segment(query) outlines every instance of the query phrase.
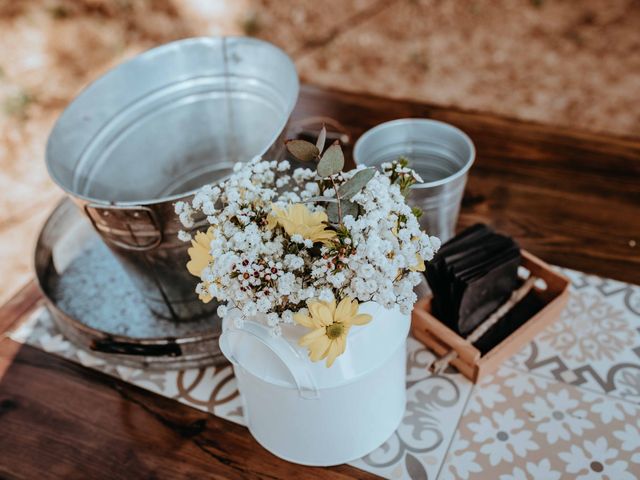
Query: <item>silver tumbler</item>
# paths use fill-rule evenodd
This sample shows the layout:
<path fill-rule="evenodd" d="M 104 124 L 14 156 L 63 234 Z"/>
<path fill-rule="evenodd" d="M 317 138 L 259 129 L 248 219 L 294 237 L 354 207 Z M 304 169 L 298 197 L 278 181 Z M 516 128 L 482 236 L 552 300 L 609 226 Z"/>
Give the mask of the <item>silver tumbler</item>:
<path fill-rule="evenodd" d="M 186 271 L 188 245 L 176 239 L 182 227 L 174 212 L 175 201 L 190 199 L 196 189 L 206 184 L 220 181 L 228 175 L 236 162 L 245 162 L 257 155 L 277 156 L 284 130 L 297 99 L 299 83 L 294 65 L 286 54 L 271 44 L 252 38 L 214 37 L 179 40 L 150 50 L 108 72 L 84 90 L 61 115 L 50 134 L 45 157 L 50 175 L 84 211 L 97 231 L 122 263 L 154 313 L 160 317 L 181 321 L 212 314 L 216 307 L 213 302 L 203 305 L 193 290 L 198 280 Z M 203 221 L 193 229 L 205 226 Z"/>
<path fill-rule="evenodd" d="M 422 177 L 424 183 L 415 184 L 409 196 L 409 203 L 422 209 L 423 214 L 419 222 L 425 231 L 440 238 L 444 242 L 451 238 L 454 233 L 469 170 L 475 159 L 475 148 L 470 138 L 458 128 L 443 122 L 426 119 L 400 119 L 381 124 L 369 130 L 359 138 L 354 147 L 354 163 L 372 166 L 379 166 L 383 163 L 395 160 L 402 156 L 408 159 L 412 168 Z"/>

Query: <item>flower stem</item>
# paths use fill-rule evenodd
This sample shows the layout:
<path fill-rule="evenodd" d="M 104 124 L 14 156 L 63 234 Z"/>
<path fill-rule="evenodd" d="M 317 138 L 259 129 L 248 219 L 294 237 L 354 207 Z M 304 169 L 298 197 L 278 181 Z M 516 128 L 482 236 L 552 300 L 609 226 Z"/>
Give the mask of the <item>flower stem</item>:
<path fill-rule="evenodd" d="M 329 178 L 333 186 L 336 197 L 338 204 L 338 208 L 339 222 L 341 226 L 343 224 L 342 217 L 342 210 L 340 198 L 338 191 L 338 189 L 334 180 L 333 176 L 332 174 Z"/>

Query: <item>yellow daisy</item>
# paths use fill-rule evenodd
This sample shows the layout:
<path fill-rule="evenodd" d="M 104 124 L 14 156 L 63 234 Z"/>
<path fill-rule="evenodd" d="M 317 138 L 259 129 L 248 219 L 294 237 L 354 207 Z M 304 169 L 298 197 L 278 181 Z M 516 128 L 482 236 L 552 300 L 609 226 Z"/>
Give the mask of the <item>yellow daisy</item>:
<path fill-rule="evenodd" d="M 201 285 L 202 285 L 201 289 L 198 293 L 198 297 L 202 302 L 206 304 L 210 302 L 213 298 L 209 292 L 209 288 L 210 284 L 209 282 L 203 281 Z"/>
<path fill-rule="evenodd" d="M 313 330 L 299 340 L 299 345 L 308 347 L 310 359 L 315 362 L 326 358 L 326 367 L 331 367 L 337 357 L 346 351 L 346 341 L 349 330 L 353 325 L 366 325 L 373 317 L 368 314 L 358 314 L 359 305 L 357 301 L 345 296 L 336 307 L 336 301 L 329 302 L 314 300 L 308 302 L 308 314 L 296 313 L 293 318 L 295 322 Z"/>
<path fill-rule="evenodd" d="M 192 247 L 188 249 L 188 253 L 190 260 L 187 264 L 188 271 L 193 275 L 200 278 L 203 270 L 211 263 L 213 262 L 213 258 L 210 253 L 210 244 L 214 237 L 214 230 L 211 226 L 206 233 L 202 232 L 198 232 L 192 240 Z M 199 294 L 199 299 L 205 303 L 211 302 L 212 298 L 208 291 L 209 283 L 203 282 L 202 288 Z"/>
<path fill-rule="evenodd" d="M 417 253 L 416 256 L 416 260 L 417 262 L 415 266 L 410 267 L 410 271 L 415 272 L 421 272 L 425 271 L 425 264 L 424 260 L 421 255 Z"/>
<path fill-rule="evenodd" d="M 200 277 L 202 272 L 213 260 L 213 259 L 210 253 L 210 246 L 211 242 L 214 238 L 214 228 L 210 226 L 206 233 L 202 232 L 196 233 L 195 238 L 191 240 L 192 247 L 188 249 L 188 253 L 190 260 L 187 264 L 187 268 L 190 273 L 196 277 Z"/>
<path fill-rule="evenodd" d="M 314 242 L 325 242 L 336 238 L 336 232 L 325 228 L 329 218 L 325 212 L 311 212 L 303 203 L 290 204 L 285 210 L 272 205 L 272 213 L 267 218 L 267 228 L 272 229 L 279 223 L 285 230 L 289 236 L 297 234 Z"/>
<path fill-rule="evenodd" d="M 416 252 L 416 264 L 410 267 L 409 270 L 413 272 L 421 272 L 425 271 L 425 264 L 424 260 L 420 254 Z M 392 231 L 393 235 L 397 237 L 398 233 L 398 226 L 393 226 Z M 417 239 L 415 236 L 412 240 L 412 241 L 416 241 Z M 399 271 L 398 274 L 400 273 Z"/>

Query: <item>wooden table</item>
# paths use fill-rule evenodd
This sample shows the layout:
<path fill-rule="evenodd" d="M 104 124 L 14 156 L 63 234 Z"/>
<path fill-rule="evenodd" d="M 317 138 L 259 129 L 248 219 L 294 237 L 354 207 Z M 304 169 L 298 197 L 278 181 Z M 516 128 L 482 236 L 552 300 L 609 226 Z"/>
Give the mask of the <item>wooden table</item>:
<path fill-rule="evenodd" d="M 565 130 L 493 116 L 414 103 L 324 90 L 306 85 L 293 116 L 295 120 L 318 114 L 340 120 L 354 139 L 375 124 L 399 117 L 427 117 L 450 122 L 465 130 L 477 145 L 478 158 L 470 174 L 459 227 L 483 221 L 516 238 L 523 247 L 551 263 L 639 284 L 640 279 L 640 227 L 640 141 Z M 0 343 L 0 478 L 196 478 L 369 478 L 373 476 L 347 465 L 323 470 L 292 465 L 269 454 L 256 443 L 245 428 L 27 346 L 21 346 L 4 337 Z M 0 334 L 7 331 L 41 303 L 41 295 L 33 281 L 0 310 Z"/>

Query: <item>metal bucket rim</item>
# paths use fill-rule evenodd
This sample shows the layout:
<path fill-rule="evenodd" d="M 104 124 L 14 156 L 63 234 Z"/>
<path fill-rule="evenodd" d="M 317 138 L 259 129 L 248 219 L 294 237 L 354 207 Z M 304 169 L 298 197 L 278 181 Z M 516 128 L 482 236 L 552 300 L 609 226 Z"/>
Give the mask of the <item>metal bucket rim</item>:
<path fill-rule="evenodd" d="M 165 345 L 169 343 L 174 343 L 180 345 L 201 342 L 203 338 L 214 340 L 218 335 L 214 333 L 196 334 L 179 338 L 165 337 L 133 337 L 125 335 L 106 332 L 85 324 L 59 307 L 54 298 L 50 295 L 47 283 L 49 272 L 50 260 L 45 266 L 38 261 L 39 254 L 46 249 L 45 244 L 45 235 L 52 229 L 54 224 L 67 214 L 67 210 L 76 208 L 68 197 L 64 197 L 57 204 L 47 219 L 39 232 L 34 251 L 34 267 L 37 285 L 45 301 L 45 305 L 52 314 L 54 321 L 62 321 L 80 331 L 102 338 L 106 338 L 118 342 L 134 342 L 144 345 Z"/>
<path fill-rule="evenodd" d="M 365 132 L 356 142 L 354 146 L 353 154 L 356 164 L 368 165 L 366 161 L 359 161 L 359 154 L 363 147 L 362 146 L 374 135 L 385 129 L 403 125 L 416 124 L 420 124 L 425 126 L 434 125 L 447 129 L 458 135 L 463 141 L 469 149 L 469 154 L 463 166 L 453 174 L 438 180 L 416 184 L 411 187 L 413 189 L 420 189 L 431 188 L 447 184 L 457 179 L 466 175 L 473 164 L 475 160 L 476 152 L 474 143 L 466 133 L 454 125 L 439 120 L 420 118 L 403 118 L 389 121 L 379 124 Z"/>
<path fill-rule="evenodd" d="M 159 45 L 143 51 L 131 58 L 112 67 L 84 86 L 76 96 L 70 101 L 57 118 L 47 140 L 45 152 L 45 162 L 48 175 L 63 191 L 72 197 L 97 205 L 130 206 L 147 206 L 177 201 L 195 194 L 201 187 L 184 192 L 162 197 L 132 201 L 111 201 L 80 194 L 67 187 L 54 170 L 51 157 L 52 140 L 64 120 L 69 109 L 82 97 L 91 93 L 98 83 L 106 80 L 120 70 L 133 64 L 146 62 L 150 58 L 172 48 L 178 46 L 203 44 L 229 40 L 240 40 L 247 43 L 260 44 L 270 49 L 290 66 L 295 78 L 295 91 L 287 106 L 286 119 L 282 126 L 284 128 L 297 102 L 300 84 L 295 65 L 292 60 L 282 49 L 271 43 L 257 38 L 238 35 L 226 35 L 224 36 L 200 36 L 181 39 Z M 270 142 L 259 155 L 262 155 L 281 134 L 281 130 L 276 132 Z"/>

